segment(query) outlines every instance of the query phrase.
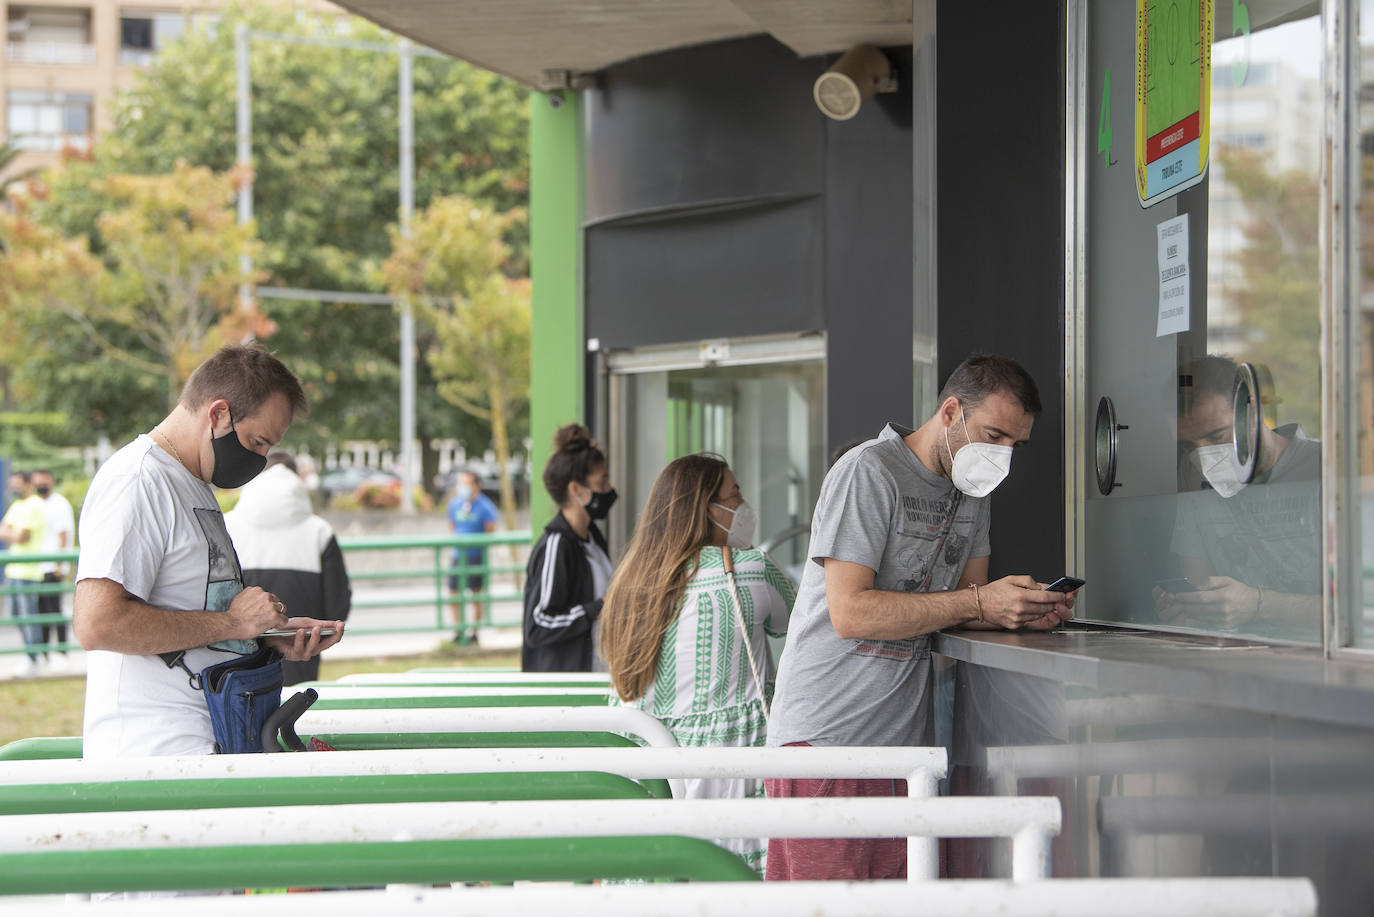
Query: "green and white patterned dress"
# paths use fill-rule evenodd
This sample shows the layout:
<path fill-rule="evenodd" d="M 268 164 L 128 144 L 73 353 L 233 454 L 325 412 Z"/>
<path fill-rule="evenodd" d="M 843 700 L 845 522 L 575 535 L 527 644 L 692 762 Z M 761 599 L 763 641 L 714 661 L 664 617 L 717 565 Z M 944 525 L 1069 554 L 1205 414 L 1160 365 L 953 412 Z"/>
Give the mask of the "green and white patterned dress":
<path fill-rule="evenodd" d="M 638 700 L 622 703 L 613 694 L 611 704 L 637 707 L 662 720 L 682 746 L 765 746 L 767 721 L 740 635 L 720 547 L 703 547 L 675 619 L 664 635 L 654 680 Z M 766 637 L 784 635 L 796 593 L 790 581 L 764 553 L 751 549 L 732 550 L 741 607 L 756 661 L 765 669 L 762 676 L 770 701 L 776 672 Z M 763 781 L 732 779 L 687 779 L 686 798 L 736 798 L 764 796 Z M 736 853 L 763 874 L 767 839 L 718 839 L 719 844 Z"/>

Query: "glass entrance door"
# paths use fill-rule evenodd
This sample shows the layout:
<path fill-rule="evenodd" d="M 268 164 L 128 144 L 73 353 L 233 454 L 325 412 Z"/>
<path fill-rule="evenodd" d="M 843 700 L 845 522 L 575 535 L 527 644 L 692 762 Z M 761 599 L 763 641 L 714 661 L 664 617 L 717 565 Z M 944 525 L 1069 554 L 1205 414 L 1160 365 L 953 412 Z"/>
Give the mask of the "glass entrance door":
<path fill-rule="evenodd" d="M 745 497 L 758 512 L 758 543 L 776 542 L 780 535 L 808 526 L 824 472 L 824 340 L 815 337 L 758 342 L 733 341 L 641 350 L 609 355 L 612 463 L 617 486 L 624 495 L 612 520 L 612 539 L 622 548 L 656 477 L 666 463 L 679 456 L 702 451 L 719 453 L 732 466 Z M 771 554 L 782 567 L 797 570 L 804 561 L 806 537 L 786 539 Z"/>

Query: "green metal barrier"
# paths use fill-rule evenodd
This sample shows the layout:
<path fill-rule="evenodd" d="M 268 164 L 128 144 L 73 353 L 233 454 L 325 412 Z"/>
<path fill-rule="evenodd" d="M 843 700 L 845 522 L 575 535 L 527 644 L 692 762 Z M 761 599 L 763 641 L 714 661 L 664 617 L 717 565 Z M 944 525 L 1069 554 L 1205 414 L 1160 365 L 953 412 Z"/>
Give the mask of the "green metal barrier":
<path fill-rule="evenodd" d="M 69 813 L 346 804 L 469 801 L 655 798 L 653 793 L 638 782 L 616 774 L 589 771 L 561 772 L 362 775 L 317 777 L 219 778 L 151 780 L 0 786 L 0 815 L 63 814 Z"/>
<path fill-rule="evenodd" d="M 459 609 L 459 630 L 466 630 L 469 603 L 480 602 L 489 606 L 495 602 L 520 602 L 524 597 L 518 592 L 491 592 L 489 586 L 480 593 L 469 595 L 463 592 L 450 596 L 447 590 L 448 577 L 475 574 L 524 574 L 523 563 L 467 565 L 465 551 L 459 551 L 457 558 L 449 557 L 455 548 L 494 548 L 504 546 L 526 547 L 531 543 L 530 531 L 514 531 L 497 533 L 384 536 L 338 538 L 340 546 L 346 557 L 349 553 L 424 549 L 432 552 L 432 564 L 422 567 L 353 572 L 349 578 L 355 582 L 374 580 L 416 580 L 434 584 L 433 593 L 422 598 L 358 599 L 355 593 L 354 608 L 433 607 L 435 612 L 434 624 L 421 627 L 392 627 L 354 628 L 349 631 L 355 635 L 453 631 L 455 625 L 447 619 L 445 608 L 456 604 Z M 64 594 L 74 592 L 73 582 L 65 582 L 14 587 L 0 584 L 0 607 L 13 594 Z M 51 553 L 18 555 L 0 550 L 0 566 L 10 560 L 29 562 L 66 562 L 75 566 L 79 553 L 76 548 Z M 44 614 L 15 619 L 0 615 L 0 627 L 70 623 L 71 617 L 60 614 Z M 80 649 L 75 643 L 46 644 L 46 651 Z M 25 648 L 0 650 L 0 655 L 23 653 Z M 521 625 L 509 624 L 492 626 L 513 628 Z"/>
<path fill-rule="evenodd" d="M 602 695 L 573 695 L 549 694 L 512 696 L 495 695 L 485 696 L 416 696 L 373 698 L 321 698 L 310 708 L 314 710 L 450 708 L 529 707 L 558 706 L 607 706 L 607 697 Z"/>
<path fill-rule="evenodd" d="M 490 680 L 479 675 L 470 681 L 453 679 L 425 681 L 377 679 L 364 682 L 326 681 L 314 681 L 297 683 L 291 686 L 292 690 L 302 691 L 308 688 L 355 689 L 388 688 L 523 688 L 548 689 L 551 694 L 558 689 L 573 688 L 594 688 L 603 686 L 585 681 L 545 681 L 533 682 L 515 677 L 511 679 Z M 608 683 L 604 690 L 608 697 L 611 689 Z M 469 670 L 479 672 L 484 670 Z"/>
<path fill-rule="evenodd" d="M 0 747 L 0 761 L 71 759 L 82 757 L 82 740 L 80 736 L 72 737 L 38 737 L 17 740 Z"/>
<path fill-rule="evenodd" d="M 759 876 L 739 858 L 707 840 L 674 836 L 418 841 L 380 843 L 230 846 L 190 848 L 0 853 L 0 894 L 7 895 L 281 887 L 357 887 L 404 883 L 427 884 L 456 882 L 573 881 L 627 879 L 719 881 L 757 881 Z"/>

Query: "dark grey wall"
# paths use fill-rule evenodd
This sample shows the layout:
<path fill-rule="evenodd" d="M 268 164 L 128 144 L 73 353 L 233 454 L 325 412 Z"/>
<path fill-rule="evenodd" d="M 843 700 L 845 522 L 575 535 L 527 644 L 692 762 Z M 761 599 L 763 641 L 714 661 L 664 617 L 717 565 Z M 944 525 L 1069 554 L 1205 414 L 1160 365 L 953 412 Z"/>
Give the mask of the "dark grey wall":
<path fill-rule="evenodd" d="M 587 97 L 587 222 L 585 240 L 587 334 L 609 348 L 692 341 L 714 337 L 822 330 L 828 333 L 827 440 L 831 447 L 875 434 L 885 420 L 911 420 L 911 110 L 909 49 L 889 49 L 904 90 L 872 101 L 851 122 L 828 122 L 812 103 L 812 83 L 833 59 L 801 59 L 771 39 L 762 36 L 654 55 L 608 69 Z"/>
<path fill-rule="evenodd" d="M 1064 215 L 1063 94 L 1063 21 L 1059 4 L 1053 0 L 1025 0 L 998 6 L 995 16 L 978 4 L 941 2 L 937 20 L 939 313 L 938 342 L 941 381 L 970 351 L 1000 353 L 1018 360 L 1036 378 L 1045 409 L 1033 428 L 1031 444 L 1016 454 L 1009 479 L 993 493 L 992 574 L 1029 573 L 1045 581 L 1066 572 L 1064 567 L 1063 378 L 1063 231 Z"/>

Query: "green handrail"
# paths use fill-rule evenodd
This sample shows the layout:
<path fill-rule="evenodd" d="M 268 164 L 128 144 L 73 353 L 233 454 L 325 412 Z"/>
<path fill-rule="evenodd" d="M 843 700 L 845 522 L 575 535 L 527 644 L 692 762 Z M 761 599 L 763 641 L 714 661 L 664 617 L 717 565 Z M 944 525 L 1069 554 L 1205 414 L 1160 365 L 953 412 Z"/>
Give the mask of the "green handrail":
<path fill-rule="evenodd" d="M 579 881 L 625 879 L 716 881 L 758 881 L 758 875 L 738 857 L 706 840 L 672 836 L 417 841 L 345 844 L 263 845 L 120 850 L 31 852 L 0 854 L 0 895 L 299 887 L 313 888 L 379 886 L 395 883 L 435 884 L 452 882 Z"/>
<path fill-rule="evenodd" d="M 82 739 L 79 735 L 66 737 L 36 737 L 16 740 L 0 747 L 0 761 L 73 759 L 82 757 Z"/>
<path fill-rule="evenodd" d="M 21 815 L 278 806 L 428 802 L 655 798 L 648 788 L 622 775 L 590 771 L 561 772 L 452 773 L 246 778 L 239 777 L 121 781 L 0 786 L 0 815 Z"/>
<path fill-rule="evenodd" d="M 370 734 L 321 733 L 316 736 L 337 750 L 366 750 L 440 748 L 614 747 L 638 747 L 637 743 L 623 736 L 607 732 L 565 732 L 518 731 L 514 732 L 461 732 Z M 81 758 L 83 752 L 81 736 L 68 737 L 39 737 L 20 739 L 0 747 L 0 761 L 71 759 Z"/>
<path fill-rule="evenodd" d="M 533 707 L 558 706 L 607 706 L 607 697 L 603 695 L 572 695 L 550 694 L 513 696 L 499 695 L 471 697 L 457 696 L 417 696 L 370 698 L 322 698 L 312 705 L 311 710 L 336 710 L 446 708 Z"/>
<path fill-rule="evenodd" d="M 464 634 L 463 642 L 470 642 L 471 636 L 468 630 L 468 606 L 473 603 L 519 602 L 524 597 L 518 592 L 485 590 L 471 595 L 462 590 L 454 595 L 448 595 L 447 582 L 449 576 L 461 577 L 481 573 L 524 573 L 522 564 L 468 564 L 465 548 L 491 548 L 506 545 L 527 546 L 531 541 L 530 531 L 516 531 L 459 535 L 449 534 L 342 537 L 338 541 L 345 555 L 365 551 L 430 550 L 434 558 L 429 566 L 369 571 L 358 570 L 349 575 L 353 581 L 409 579 L 433 583 L 433 592 L 425 597 L 380 599 L 355 598 L 353 608 L 433 607 L 435 614 L 433 624 L 424 626 L 351 628 L 353 635 L 446 632 L 456 627 L 446 619 L 445 608 L 457 604 L 459 613 L 458 630 Z M 74 583 L 66 581 L 58 583 L 35 583 L 31 585 L 12 585 L 0 583 L 0 606 L 11 595 L 58 595 L 74 592 Z M 74 548 L 53 552 L 26 554 L 0 551 L 0 567 L 7 562 L 58 562 L 76 564 L 80 551 Z M 71 624 L 71 616 L 54 613 L 31 615 L 18 619 L 0 615 L 0 627 Z M 79 648 L 75 643 L 48 643 L 43 649 L 64 651 Z M 0 655 L 25 653 L 27 648 L 0 649 Z M 514 629 L 520 624 L 489 625 Z"/>

